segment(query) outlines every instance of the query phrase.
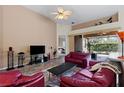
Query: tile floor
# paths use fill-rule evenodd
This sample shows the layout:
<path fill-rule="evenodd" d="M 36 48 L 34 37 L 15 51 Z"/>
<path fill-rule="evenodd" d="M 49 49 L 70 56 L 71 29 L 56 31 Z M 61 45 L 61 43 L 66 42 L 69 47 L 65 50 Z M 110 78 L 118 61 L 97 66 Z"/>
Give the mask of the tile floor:
<path fill-rule="evenodd" d="M 48 69 L 61 64 L 64 62 L 63 58 L 55 58 L 57 59 L 53 59 L 49 61 L 43 63 L 39 63 L 30 65 L 27 65 L 21 68 L 16 68 L 18 69 L 24 74 L 29 75 L 33 74 L 39 71 L 43 71 L 44 72 L 48 70 L 46 69 Z"/>

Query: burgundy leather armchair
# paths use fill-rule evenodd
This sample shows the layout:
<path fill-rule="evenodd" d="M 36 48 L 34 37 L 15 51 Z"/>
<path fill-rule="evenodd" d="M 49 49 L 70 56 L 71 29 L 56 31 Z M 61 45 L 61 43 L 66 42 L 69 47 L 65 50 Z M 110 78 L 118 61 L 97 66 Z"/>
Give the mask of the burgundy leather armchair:
<path fill-rule="evenodd" d="M 91 72 L 87 69 L 83 69 L 75 74 L 71 76 L 62 76 L 60 80 L 60 86 L 63 87 L 108 87 L 113 86 L 111 87 L 115 86 L 115 73 L 110 70 L 106 68 L 102 68 L 100 71 L 92 72 Z"/>
<path fill-rule="evenodd" d="M 1 72 L 0 75 L 0 87 L 44 87 L 44 77 L 42 72 L 39 72 L 31 76 L 27 76 L 23 75 L 22 74 L 19 70 L 13 70 L 11 71 Z"/>
<path fill-rule="evenodd" d="M 90 59 L 90 54 L 89 53 L 75 52 L 71 52 L 66 56 L 65 57 L 65 62 L 70 62 L 78 65 L 79 66 L 83 67 L 83 68 L 87 67 L 88 60 Z"/>

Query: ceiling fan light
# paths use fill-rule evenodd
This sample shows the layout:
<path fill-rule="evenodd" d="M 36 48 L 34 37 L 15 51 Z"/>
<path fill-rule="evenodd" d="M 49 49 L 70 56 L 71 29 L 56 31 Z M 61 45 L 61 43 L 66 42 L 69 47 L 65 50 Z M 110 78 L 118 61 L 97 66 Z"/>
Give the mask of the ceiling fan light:
<path fill-rule="evenodd" d="M 66 12 L 62 7 L 58 7 L 57 10 L 59 11 L 55 12 L 52 13 L 56 15 L 55 19 L 59 19 L 57 20 L 61 19 L 60 20 L 64 19 L 67 20 L 68 18 L 72 13 L 72 12 L 67 10 Z"/>
<path fill-rule="evenodd" d="M 59 15 L 58 18 L 59 19 L 63 19 L 65 17 L 63 15 Z"/>

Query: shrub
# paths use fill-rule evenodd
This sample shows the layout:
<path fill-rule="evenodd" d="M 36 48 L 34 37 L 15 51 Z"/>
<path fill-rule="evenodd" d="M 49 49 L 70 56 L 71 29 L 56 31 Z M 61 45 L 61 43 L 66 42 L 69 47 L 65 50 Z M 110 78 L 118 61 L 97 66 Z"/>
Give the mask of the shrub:
<path fill-rule="evenodd" d="M 106 44 L 108 43 L 104 44 L 98 44 L 100 43 L 96 44 L 92 44 L 90 45 L 90 49 L 91 51 L 104 52 L 104 51 L 111 52 L 117 52 L 118 50 L 118 44 L 114 43 L 112 43 Z"/>

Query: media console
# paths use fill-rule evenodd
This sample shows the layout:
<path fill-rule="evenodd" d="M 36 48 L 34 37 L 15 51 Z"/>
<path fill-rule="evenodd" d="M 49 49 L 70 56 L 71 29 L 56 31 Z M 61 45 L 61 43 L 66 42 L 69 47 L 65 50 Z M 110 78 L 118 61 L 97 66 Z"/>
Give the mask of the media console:
<path fill-rule="evenodd" d="M 29 64 L 33 64 L 36 63 L 34 64 L 39 63 L 46 62 L 48 59 L 49 58 L 44 56 L 45 52 L 45 46 L 43 45 L 31 45 L 30 48 L 30 59 L 31 59 L 29 63 Z"/>

